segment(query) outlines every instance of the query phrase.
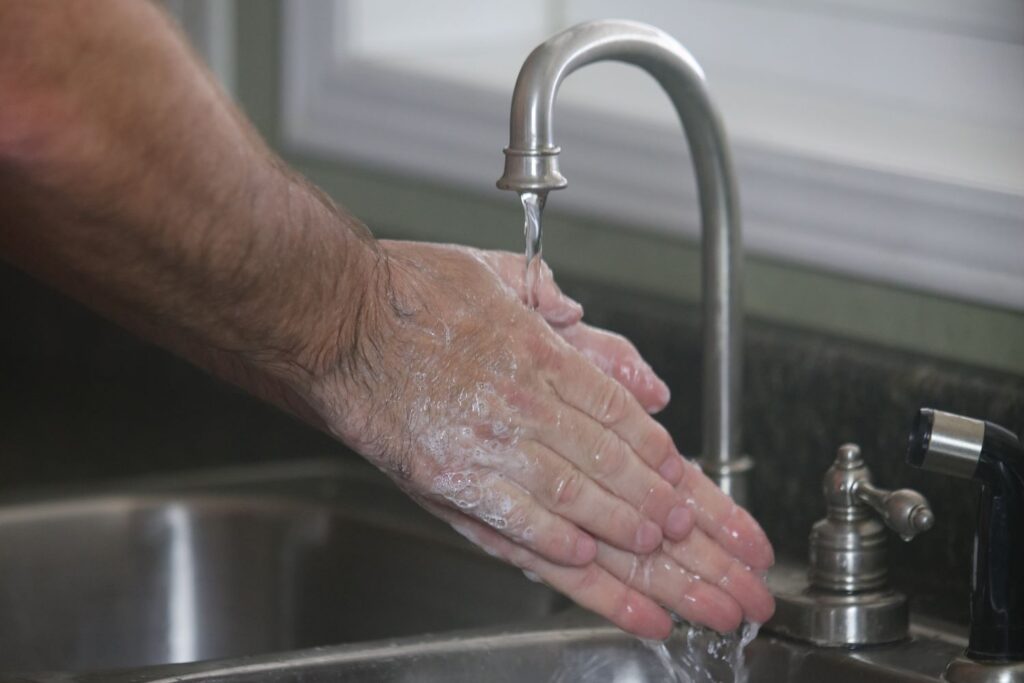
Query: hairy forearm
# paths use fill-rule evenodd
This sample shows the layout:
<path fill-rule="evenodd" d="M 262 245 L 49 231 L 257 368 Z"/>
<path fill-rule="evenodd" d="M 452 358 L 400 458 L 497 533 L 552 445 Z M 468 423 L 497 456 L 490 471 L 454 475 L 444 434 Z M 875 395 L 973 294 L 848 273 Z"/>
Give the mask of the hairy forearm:
<path fill-rule="evenodd" d="M 265 147 L 215 85 L 156 7 L 136 0 L 40 3 L 0 2 L 0 255 L 118 320 L 263 395 L 276 391 L 266 386 L 296 373 L 314 373 L 343 361 L 337 356 L 354 352 L 369 292 L 378 279 L 377 248 L 366 229 L 285 168 Z"/>

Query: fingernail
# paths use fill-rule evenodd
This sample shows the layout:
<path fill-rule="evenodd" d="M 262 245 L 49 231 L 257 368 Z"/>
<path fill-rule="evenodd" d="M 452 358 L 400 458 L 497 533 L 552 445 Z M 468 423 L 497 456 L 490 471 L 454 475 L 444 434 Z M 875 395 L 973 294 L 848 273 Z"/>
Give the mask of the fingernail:
<path fill-rule="evenodd" d="M 649 520 L 644 520 L 636 531 L 635 538 L 635 546 L 634 550 L 637 552 L 646 553 L 650 552 L 658 546 L 662 539 L 661 529 L 654 523 Z"/>
<path fill-rule="evenodd" d="M 678 540 L 686 536 L 692 528 L 693 517 L 691 512 L 684 504 L 680 504 L 672 508 L 666 520 L 665 530 L 669 535 Z"/>
<path fill-rule="evenodd" d="M 574 559 L 580 564 L 585 564 L 591 562 L 596 555 L 597 550 L 596 541 L 588 535 L 581 535 L 577 540 L 575 548 L 575 555 Z"/>
<path fill-rule="evenodd" d="M 670 454 L 661 465 L 658 470 L 662 477 L 672 485 L 676 485 L 682 480 L 684 471 L 682 458 L 676 455 Z"/>
<path fill-rule="evenodd" d="M 759 563 L 763 569 L 769 569 L 775 565 L 775 557 L 774 550 L 770 543 L 766 539 L 765 541 L 766 547 L 762 553 L 763 557 L 762 562 Z"/>
<path fill-rule="evenodd" d="M 664 407 L 670 401 L 671 393 L 669 388 L 666 383 L 659 378 L 655 378 L 657 387 L 658 387 L 657 394 L 659 403 Z"/>

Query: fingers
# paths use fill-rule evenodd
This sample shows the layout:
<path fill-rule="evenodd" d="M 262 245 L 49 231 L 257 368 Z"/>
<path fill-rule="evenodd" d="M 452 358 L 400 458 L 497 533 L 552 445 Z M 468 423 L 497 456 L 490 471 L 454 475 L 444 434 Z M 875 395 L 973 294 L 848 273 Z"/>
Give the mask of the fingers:
<path fill-rule="evenodd" d="M 565 406 L 540 404 L 537 429 L 538 439 L 617 495 L 632 504 L 657 523 L 670 538 L 682 538 L 693 526 L 693 512 L 684 505 L 681 497 L 669 492 L 664 484 L 681 481 L 683 462 L 666 430 L 648 416 L 623 386 L 607 378 L 578 353 L 558 353 L 550 362 L 547 381 Z"/>
<path fill-rule="evenodd" d="M 547 369 L 549 383 L 561 400 L 588 416 L 591 420 L 617 435 L 649 466 L 660 473 L 673 486 L 682 479 L 683 467 L 671 438 L 665 429 L 651 418 L 621 384 L 609 379 L 578 352 L 554 354 L 549 363 L 552 367 Z"/>
<path fill-rule="evenodd" d="M 670 392 L 667 386 L 643 359 L 635 347 L 623 336 L 580 323 L 556 329 L 565 340 L 605 374 L 623 385 L 648 413 L 657 413 L 666 406 L 670 398 Z"/>
<path fill-rule="evenodd" d="M 727 551 L 742 562 L 758 570 L 766 570 L 774 564 L 774 553 L 767 536 L 751 515 L 723 492 L 693 463 L 683 460 L 685 475 L 676 488 L 694 514 L 698 526 Z"/>
<path fill-rule="evenodd" d="M 774 600 L 761 578 L 699 529 L 695 529 L 684 541 L 664 543 L 664 552 L 678 563 L 683 569 L 701 577 L 706 583 L 717 587 L 728 594 L 741 607 L 743 612 L 750 621 L 765 623 L 774 613 Z"/>
<path fill-rule="evenodd" d="M 551 563 L 525 548 L 516 545 L 480 523 L 446 509 L 427 507 L 448 521 L 459 533 L 491 554 L 541 578 L 546 584 L 571 598 L 580 605 L 606 618 L 620 628 L 639 637 L 653 639 L 666 639 L 671 632 L 672 621 L 668 614 L 656 603 L 636 590 L 627 586 L 596 563 L 592 563 L 584 567 L 566 567 Z"/>
<path fill-rule="evenodd" d="M 540 276 L 536 285 L 537 311 L 567 341 L 606 374 L 624 385 L 649 413 L 658 412 L 667 405 L 670 395 L 668 387 L 654 372 L 631 343 L 622 336 L 580 323 L 584 311 L 579 303 L 566 296 L 554 281 L 553 274 L 546 263 L 542 263 Z M 489 266 L 505 283 L 519 294 L 521 300 L 526 302 L 525 283 L 525 266 L 523 257 L 509 252 L 493 251 L 475 251 L 477 257 Z"/>
<path fill-rule="evenodd" d="M 431 488 L 432 493 L 454 505 L 465 514 L 474 517 L 517 543 L 526 547 L 555 563 L 566 565 L 584 565 L 592 561 L 596 553 L 596 543 L 590 536 L 565 519 L 546 510 L 525 489 L 494 471 L 483 470 L 445 473 L 434 478 Z"/>
<path fill-rule="evenodd" d="M 622 582 L 649 596 L 670 609 L 684 619 L 693 623 L 702 624 L 722 633 L 735 630 L 743 620 L 744 610 L 724 589 L 704 581 L 697 575 L 676 563 L 673 558 L 663 552 L 640 556 L 615 549 L 600 543 L 597 562 Z"/>
<path fill-rule="evenodd" d="M 560 327 L 573 325 L 582 319 L 583 309 L 581 305 L 564 294 L 555 282 L 552 271 L 546 263 L 542 262 L 539 276 L 535 286 L 537 311 L 551 326 Z M 477 256 L 494 271 L 505 284 L 516 292 L 525 304 L 527 298 L 525 288 L 525 256 L 501 251 L 476 251 Z"/>
<path fill-rule="evenodd" d="M 509 476 L 532 493 L 534 497 L 550 511 L 566 519 L 600 539 L 620 548 L 639 553 L 650 553 L 662 544 L 662 532 L 659 526 L 642 515 L 633 506 L 605 490 L 586 474 L 553 451 L 539 443 L 525 445 L 535 466 L 510 472 Z"/>
<path fill-rule="evenodd" d="M 541 401 L 538 406 L 539 420 L 533 427 L 535 439 L 542 446 L 554 452 L 604 489 L 625 502 L 658 525 L 670 538 L 682 538 L 693 527 L 693 512 L 686 506 L 685 501 L 661 475 L 646 464 L 627 443 L 613 431 L 577 410 L 553 401 Z"/>

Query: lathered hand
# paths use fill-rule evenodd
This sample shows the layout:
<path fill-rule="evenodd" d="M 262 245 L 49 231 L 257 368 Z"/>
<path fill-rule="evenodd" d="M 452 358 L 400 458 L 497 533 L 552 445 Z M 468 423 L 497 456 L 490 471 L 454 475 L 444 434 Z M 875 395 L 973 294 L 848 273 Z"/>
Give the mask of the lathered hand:
<path fill-rule="evenodd" d="M 685 476 L 676 487 L 692 512 L 698 527 L 682 541 L 665 540 L 660 549 L 646 555 L 626 552 L 601 543 L 595 563 L 583 568 L 553 567 L 523 548 L 518 548 L 477 525 L 458 519 L 454 523 L 458 530 L 493 553 L 520 566 L 631 632 L 650 637 L 664 637 L 671 623 L 661 605 L 688 621 L 703 624 L 723 632 L 735 629 L 742 619 L 764 623 L 774 611 L 774 600 L 761 579 L 762 572 L 773 563 L 773 551 L 765 535 L 749 514 L 721 492 L 695 465 L 685 463 Z M 623 384 L 650 413 L 660 411 L 668 402 L 669 390 L 628 339 L 581 323 L 582 309 L 560 291 L 545 265 L 537 292 L 538 311 L 555 330 L 605 374 Z M 503 252 L 482 252 L 509 285 L 518 291 L 523 287 L 523 257 Z"/>
<path fill-rule="evenodd" d="M 446 519 L 466 537 L 494 555 L 513 564 L 629 632 L 642 637 L 664 639 L 673 627 L 666 608 L 691 623 L 706 625 L 722 633 L 735 630 L 744 619 L 763 624 L 774 612 L 774 601 L 760 576 L 773 562 L 771 546 L 755 521 L 720 491 L 696 466 L 688 463 L 685 477 L 676 489 L 687 497 L 698 516 L 698 526 L 681 542 L 666 540 L 654 553 L 640 554 L 625 552 L 600 542 L 596 561 L 580 568 L 556 565 L 525 548 L 511 542 L 475 521 L 435 507 L 434 512 Z"/>
<path fill-rule="evenodd" d="M 378 274 L 385 304 L 362 315 L 364 340 L 348 364 L 318 381 L 315 402 L 331 430 L 392 476 L 405 490 L 422 503 L 481 522 L 505 538 L 557 566 L 582 566 L 594 561 L 598 540 L 630 552 L 648 553 L 660 546 L 663 538 L 682 539 L 691 531 L 693 516 L 682 494 L 673 489 L 683 475 L 683 462 L 668 435 L 621 385 L 609 379 L 553 331 L 541 317 L 522 306 L 518 293 L 506 285 L 486 255 L 462 248 L 384 241 Z"/>
<path fill-rule="evenodd" d="M 541 281 L 536 314 L 521 306 L 523 261 L 515 255 L 453 247 L 386 243 L 396 316 L 390 324 L 391 340 L 372 353 L 388 354 L 402 371 L 412 379 L 382 404 L 375 401 L 373 387 L 354 434 L 372 437 L 361 446 L 422 504 L 486 550 L 518 566 L 629 631 L 648 637 L 665 637 L 672 622 L 662 605 L 687 619 L 723 631 L 734 629 L 743 617 L 762 622 L 772 613 L 772 600 L 757 574 L 773 562 L 771 547 L 755 521 L 678 454 L 664 430 L 644 414 L 639 403 L 652 413 L 665 405 L 669 391 L 626 339 L 581 324 L 582 308 L 562 294 L 548 274 Z M 641 541 L 646 517 L 666 530 L 661 540 L 649 545 Z M 403 405 L 413 405 L 412 417 L 403 423 Z M 675 496 L 666 495 L 666 479 L 675 485 Z M 607 458 L 622 459 L 609 468 Z"/>
<path fill-rule="evenodd" d="M 536 289 L 537 311 L 559 335 L 604 373 L 624 386 L 648 413 L 656 413 L 666 406 L 670 397 L 669 389 L 629 341 L 620 335 L 582 323 L 583 309 L 578 303 L 564 295 L 554 280 L 550 268 L 542 262 Z M 528 299 L 525 289 L 524 276 L 525 271 L 524 258 L 520 255 L 498 251 L 481 251 L 466 249 L 489 264 L 508 286 L 517 291 L 524 302 Z"/>

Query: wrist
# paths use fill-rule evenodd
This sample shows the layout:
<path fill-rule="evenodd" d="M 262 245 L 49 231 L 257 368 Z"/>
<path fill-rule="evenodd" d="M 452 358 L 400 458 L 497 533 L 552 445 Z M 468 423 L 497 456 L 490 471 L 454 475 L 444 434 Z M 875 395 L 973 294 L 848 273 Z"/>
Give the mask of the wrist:
<path fill-rule="evenodd" d="M 303 209 L 304 219 L 292 224 L 305 224 L 306 242 L 312 244 L 311 262 L 291 267 L 303 273 L 305 285 L 299 287 L 299 293 L 289 297 L 288 312 L 280 317 L 282 338 L 286 339 L 284 365 L 290 377 L 305 385 L 336 373 L 356 371 L 377 344 L 378 330 L 385 322 L 382 318 L 390 308 L 388 304 L 389 265 L 386 252 L 360 221 L 335 205 L 315 188 L 298 179 L 304 194 L 313 204 Z"/>

